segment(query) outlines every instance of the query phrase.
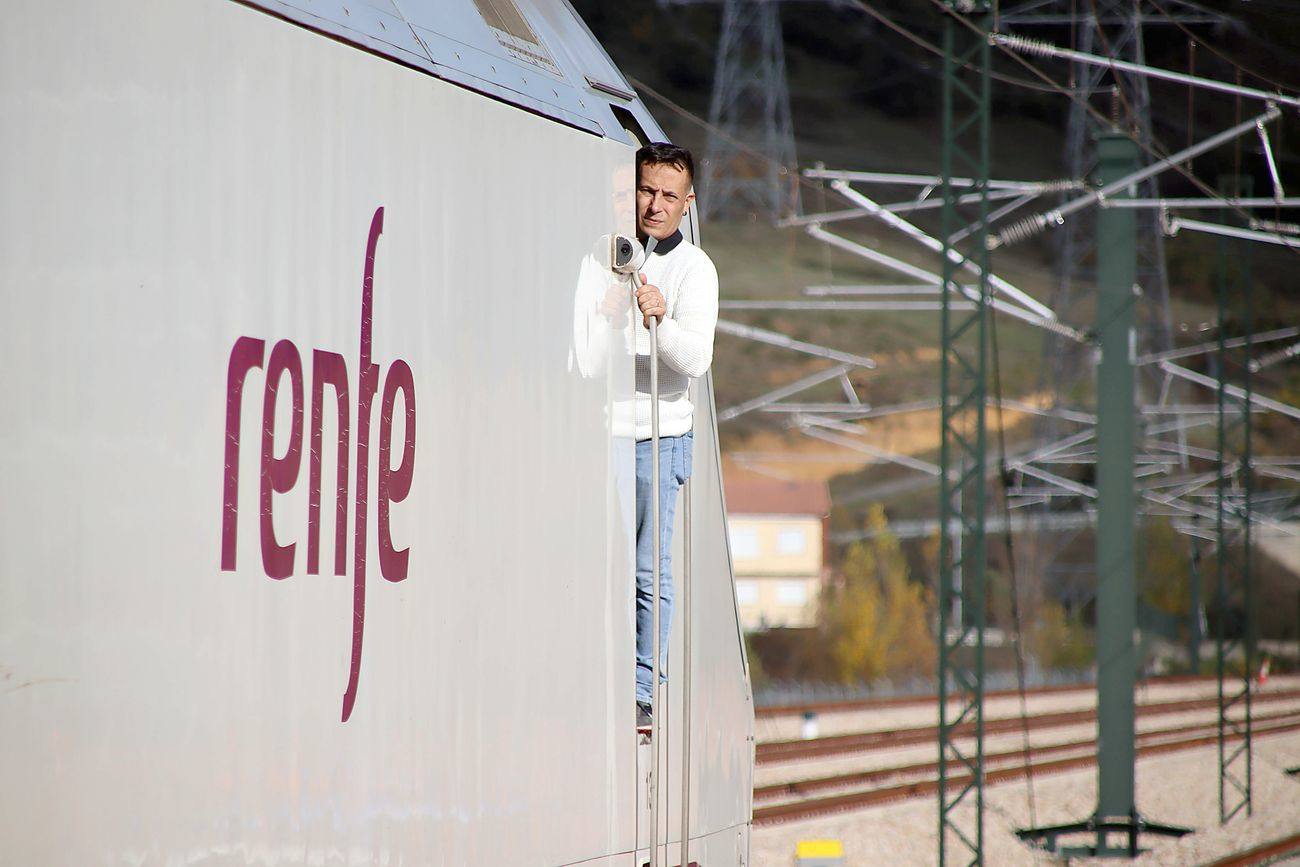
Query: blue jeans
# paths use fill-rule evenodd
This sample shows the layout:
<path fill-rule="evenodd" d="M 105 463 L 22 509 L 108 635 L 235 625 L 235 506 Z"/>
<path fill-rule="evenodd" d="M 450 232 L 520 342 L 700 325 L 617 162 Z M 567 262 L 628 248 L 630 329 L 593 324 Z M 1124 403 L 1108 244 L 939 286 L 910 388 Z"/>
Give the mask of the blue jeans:
<path fill-rule="evenodd" d="M 636 442 L 636 701 L 650 704 L 652 700 L 653 628 L 653 566 L 654 562 L 653 517 L 652 442 L 647 440 Z M 689 432 L 681 436 L 660 438 L 660 528 L 661 534 L 660 601 L 660 666 L 661 684 L 667 681 L 666 664 L 674 597 L 671 569 L 672 535 L 677 493 L 691 473 L 693 435 Z"/>

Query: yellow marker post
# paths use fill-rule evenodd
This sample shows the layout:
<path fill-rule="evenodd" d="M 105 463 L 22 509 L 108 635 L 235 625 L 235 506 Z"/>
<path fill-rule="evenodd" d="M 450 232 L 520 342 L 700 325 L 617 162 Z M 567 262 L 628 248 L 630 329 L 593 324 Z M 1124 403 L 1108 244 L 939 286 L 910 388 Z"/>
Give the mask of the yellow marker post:
<path fill-rule="evenodd" d="M 798 867 L 838 867 L 843 864 L 843 846 L 841 841 L 833 839 L 799 841 L 796 846 L 795 863 Z"/>

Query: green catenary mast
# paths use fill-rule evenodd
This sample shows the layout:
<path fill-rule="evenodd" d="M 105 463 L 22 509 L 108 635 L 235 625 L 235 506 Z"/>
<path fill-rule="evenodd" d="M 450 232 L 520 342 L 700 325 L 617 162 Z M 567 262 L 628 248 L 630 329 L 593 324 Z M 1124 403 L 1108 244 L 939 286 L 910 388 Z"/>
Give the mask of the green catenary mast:
<path fill-rule="evenodd" d="M 983 865 L 983 717 L 986 544 L 985 539 L 987 319 L 990 305 L 989 253 L 986 245 L 990 143 L 990 46 L 986 35 L 990 22 L 990 2 L 948 2 L 944 40 L 942 173 L 943 177 L 943 264 L 941 390 L 939 651 L 938 668 L 939 690 L 939 864 Z M 948 239 L 969 223 L 957 210 L 956 196 L 973 193 L 980 195 L 966 254 L 955 249 Z M 969 279 L 958 272 L 966 261 L 977 266 L 979 277 L 972 297 L 962 291 Z M 957 727 L 974 725 L 974 744 L 960 745 Z M 975 186 L 956 191 L 950 179 L 969 175 Z M 974 819 L 958 819 L 957 807 L 973 804 Z M 970 15 L 978 29 L 970 28 L 953 13 Z"/>

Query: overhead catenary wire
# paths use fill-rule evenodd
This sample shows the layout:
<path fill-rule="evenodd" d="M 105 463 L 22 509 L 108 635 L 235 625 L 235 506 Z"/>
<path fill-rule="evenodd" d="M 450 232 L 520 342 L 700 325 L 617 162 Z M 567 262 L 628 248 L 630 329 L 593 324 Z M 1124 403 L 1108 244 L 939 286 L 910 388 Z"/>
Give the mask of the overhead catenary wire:
<path fill-rule="evenodd" d="M 773 158 L 735 137 L 661 93 L 643 81 L 631 75 L 625 75 L 626 79 L 633 87 L 649 96 L 669 110 L 710 133 L 716 135 L 753 158 L 784 168 L 789 168 Z M 793 173 L 796 183 L 802 184 L 810 190 L 816 190 L 818 186 L 810 180 L 806 180 L 797 173 Z"/>
<path fill-rule="evenodd" d="M 1030 824 L 1032 828 L 1038 825 L 1028 718 L 1022 620 L 1020 610 L 1020 593 L 1013 537 L 1008 487 L 1007 452 L 1005 438 L 1004 400 L 1002 390 L 999 346 L 996 317 L 989 317 L 995 405 L 998 416 L 997 433 L 999 480 L 1004 516 L 1007 522 L 1007 530 L 1002 535 L 1006 551 L 1011 597 L 1011 608 L 1014 630 L 1013 648 L 1015 659 L 1022 731 L 1022 751 L 1024 756 Z"/>
<path fill-rule="evenodd" d="M 1237 124 L 1179 153 L 1164 157 L 1112 183 L 1071 200 L 1063 205 L 1018 221 L 989 239 L 990 248 L 996 248 L 1027 239 L 1045 230 L 1050 226 L 1062 224 L 1065 218 L 1085 208 L 1100 204 L 1109 197 L 1133 185 L 1170 169 L 1178 169 L 1181 161 L 1198 155 L 1235 139 L 1255 128 L 1257 124 L 1270 122 L 1280 116 L 1280 111 L 1271 105 L 1268 110 L 1257 117 Z M 1214 197 L 1227 202 L 1227 197 Z"/>
<path fill-rule="evenodd" d="M 998 80 L 1042 92 L 1053 92 L 1079 104 L 1086 112 L 1108 127 L 1111 122 L 1084 98 L 1055 80 L 1036 66 L 1005 46 L 998 46 L 1004 53 L 1045 83 L 1040 85 L 1012 77 L 993 75 Z M 630 83 L 669 109 L 695 124 L 724 138 L 753 157 L 766 161 L 771 161 L 769 157 L 726 133 L 633 76 L 626 76 Z M 849 5 L 858 9 L 914 44 L 939 57 L 944 56 L 943 49 L 898 24 L 863 0 L 844 0 Z M 1231 198 L 1220 194 L 1186 167 L 1173 164 L 1173 168 L 1209 198 L 1221 201 L 1247 223 L 1253 216 L 1242 207 L 1231 204 Z M 938 0 L 929 1 L 942 12 L 968 28 L 981 32 L 970 21 Z M 1163 159 L 1167 156 L 1140 141 L 1137 137 L 1128 132 L 1128 137 L 1151 157 Z M 798 182 L 806 183 L 812 189 L 818 189 L 824 196 L 824 189 L 799 177 Z"/>
<path fill-rule="evenodd" d="M 1106 128 L 1112 128 L 1111 120 L 1091 105 L 1089 101 L 1068 89 L 1025 58 L 1005 46 L 998 46 L 1005 55 L 1046 83 L 1057 93 L 1075 103 Z M 1189 170 L 1175 164 L 1173 168 L 1207 196 L 1218 199 L 1226 198 Z M 972 31 L 985 35 L 983 31 L 965 17 L 939 0 L 928 0 L 937 9 Z M 1136 144 L 1142 152 L 1151 157 L 1162 159 L 1166 156 L 1154 147 L 1146 144 L 1130 131 L 1119 131 Z M 1233 208 L 1235 212 L 1246 222 L 1252 216 L 1242 208 Z M 854 5 L 864 9 L 867 5 L 865 0 L 850 0 Z"/>
<path fill-rule="evenodd" d="M 752 156 L 765 161 L 771 161 L 769 157 L 731 136 L 634 77 L 626 76 L 629 82 L 674 112 L 707 130 L 722 136 L 736 146 Z M 943 50 L 891 20 L 862 0 L 845 0 L 848 4 L 862 11 L 914 43 L 939 56 L 944 56 Z M 1104 123 L 1110 122 L 1084 99 L 1067 90 L 1048 75 L 1015 53 L 1002 46 L 1005 53 L 1048 84 L 1047 89 L 1079 103 L 1089 113 Z M 1228 197 L 1222 196 L 1189 171 L 1175 164 L 1173 167 L 1187 178 L 1209 198 L 1228 202 Z M 1088 342 L 1085 334 L 1061 323 L 1049 322 L 1045 326 L 1052 330 L 1061 329 L 1060 334 L 1078 342 Z M 938 0 L 930 0 L 939 9 L 970 29 L 978 30 L 974 25 Z M 1147 146 L 1130 134 L 1130 138 L 1144 151 L 1152 156 L 1161 157 L 1159 153 Z M 1252 216 L 1242 208 L 1227 205 L 1248 221 Z M 821 226 L 814 224 L 808 227 L 809 233 L 816 235 Z M 799 182 L 806 183 L 815 190 L 820 187 L 799 177 Z M 1023 84 L 1019 81 L 1011 81 L 1015 84 Z"/>
<path fill-rule="evenodd" d="M 1200 38 L 1189 28 L 1164 8 L 1162 0 L 1146 0 L 1154 9 L 1182 32 L 1192 44 L 1205 49 L 1237 69 L 1267 84 L 1280 91 L 1289 90 L 1295 92 L 1300 92 L 1300 87 L 1283 83 L 1255 71 L 1229 56 L 1213 44 Z"/>
<path fill-rule="evenodd" d="M 945 53 L 943 49 L 895 22 L 886 15 L 879 12 L 862 0 L 844 0 L 848 5 L 854 6 L 903 38 L 926 51 L 939 57 L 944 57 Z M 1041 92 L 1051 92 L 1052 88 L 1023 79 L 991 71 L 990 77 L 998 81 Z M 962 68 L 968 70 L 972 68 L 970 64 L 964 64 Z"/>
<path fill-rule="evenodd" d="M 1115 71 L 1135 74 L 1239 96 L 1243 96 L 1293 107 L 1300 107 L 1300 98 L 1280 91 L 1267 91 L 1124 60 L 1108 56 L 1101 56 L 1057 46 L 1044 40 L 1030 38 L 1008 33 L 995 33 L 990 35 L 993 44 L 1004 48 L 1048 58 L 1061 59 L 1083 64 L 1103 67 Z"/>
<path fill-rule="evenodd" d="M 1054 92 L 1081 104 L 1090 115 L 1106 124 L 1109 120 L 1084 99 L 1071 92 L 1025 59 L 1002 47 L 1003 52 L 1047 84 L 1039 85 L 1014 78 L 1008 82 L 1019 86 L 1028 85 L 1034 90 Z M 879 21 L 917 45 L 939 56 L 944 56 L 941 49 L 879 13 L 862 0 L 849 0 L 850 4 Z M 1240 206 L 1244 203 L 1219 194 L 1193 173 L 1175 164 L 1174 168 L 1220 207 L 1231 209 L 1248 220 L 1252 217 Z M 708 122 L 659 93 L 639 80 L 629 77 L 631 83 L 676 113 L 706 129 L 713 129 Z M 961 15 L 946 7 L 938 0 L 930 0 L 935 6 L 965 26 L 973 29 L 974 25 Z M 1052 323 L 1067 331 L 1073 339 L 1084 341 L 1088 339 L 1087 334 Z M 1163 158 L 1158 151 L 1145 145 L 1130 134 L 1131 138 L 1149 155 Z M 766 159 L 764 155 L 738 141 L 732 142 L 757 158 Z M 816 187 L 824 196 L 824 186 L 811 185 Z M 810 227 L 815 231 L 821 227 Z"/>

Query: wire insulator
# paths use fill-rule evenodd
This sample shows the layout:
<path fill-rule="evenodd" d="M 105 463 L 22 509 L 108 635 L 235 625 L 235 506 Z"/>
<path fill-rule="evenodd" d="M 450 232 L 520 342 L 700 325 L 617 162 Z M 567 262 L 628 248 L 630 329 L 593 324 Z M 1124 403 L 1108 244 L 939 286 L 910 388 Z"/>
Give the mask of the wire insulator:
<path fill-rule="evenodd" d="M 1033 55 L 1045 57 L 1053 57 L 1058 51 L 1057 47 L 1047 41 L 1028 38 L 1013 34 L 998 33 L 992 35 L 993 41 L 1013 50 Z"/>
<path fill-rule="evenodd" d="M 1282 361 L 1287 360 L 1300 354 L 1300 342 L 1250 361 L 1248 366 L 1251 372 L 1256 372 Z"/>
<path fill-rule="evenodd" d="M 1251 218 L 1249 226 L 1252 230 L 1271 232 L 1282 234 L 1300 235 L 1300 224 L 1262 219 Z"/>
<path fill-rule="evenodd" d="M 1044 182 L 1040 185 L 1041 192 L 1046 193 L 1068 192 L 1086 188 L 1086 183 L 1080 180 L 1054 180 L 1056 181 Z"/>
<path fill-rule="evenodd" d="M 1058 213 L 1054 211 L 1046 214 L 1039 214 L 1021 220 L 1007 227 L 994 236 L 990 236 L 987 243 L 988 249 L 993 249 L 1022 241 L 1041 233 L 1048 227 L 1049 221 L 1058 223 L 1062 221 Z"/>

